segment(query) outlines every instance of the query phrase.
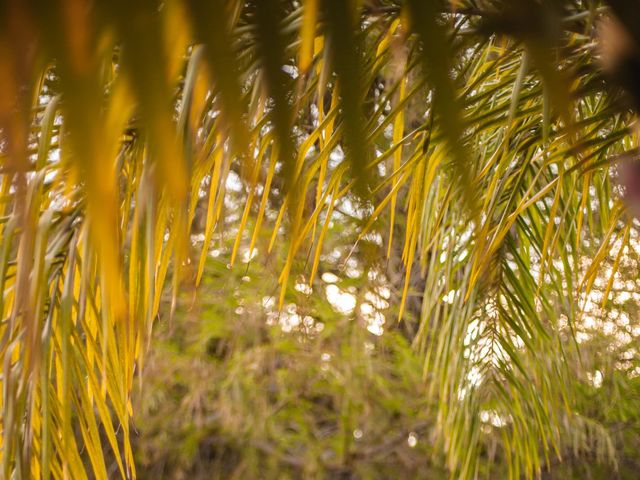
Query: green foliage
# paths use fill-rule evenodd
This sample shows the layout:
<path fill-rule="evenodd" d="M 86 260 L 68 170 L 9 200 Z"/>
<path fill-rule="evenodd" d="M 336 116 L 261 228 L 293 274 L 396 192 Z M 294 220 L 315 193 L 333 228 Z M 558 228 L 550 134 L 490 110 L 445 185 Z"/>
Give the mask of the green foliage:
<path fill-rule="evenodd" d="M 273 307 L 273 297 L 260 298 L 277 276 L 259 261 L 252 261 L 245 272 L 229 272 L 224 263 L 229 259 L 222 256 L 210 260 L 195 304 L 190 293 L 185 295 L 185 307 L 171 322 L 159 326 L 159 333 L 147 362 L 144 384 L 136 401 L 138 439 L 134 448 L 138 452 L 141 478 L 185 478 L 192 476 L 287 478 L 352 475 L 364 478 L 385 478 L 396 475 L 419 478 L 445 475 L 442 463 L 432 463 L 435 453 L 430 441 L 434 411 L 425 394 L 421 363 L 400 331 L 394 328 L 379 337 L 368 331 L 363 317 L 339 314 L 330 307 L 323 292 L 326 282 L 319 280 L 310 294 L 293 291 L 287 296 L 287 306 L 280 315 Z M 368 281 L 360 279 L 360 297 Z M 409 438 L 417 438 L 415 446 L 408 444 Z"/>

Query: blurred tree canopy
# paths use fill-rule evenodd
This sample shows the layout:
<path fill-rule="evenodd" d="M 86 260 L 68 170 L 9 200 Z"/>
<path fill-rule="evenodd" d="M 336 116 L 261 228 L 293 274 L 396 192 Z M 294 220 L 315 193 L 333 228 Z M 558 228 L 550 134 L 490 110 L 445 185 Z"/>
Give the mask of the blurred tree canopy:
<path fill-rule="evenodd" d="M 135 2 L 4 0 L 0 3 L 0 223 L 1 478 L 12 478 L 600 478 L 637 476 L 640 440 L 639 267 L 637 90 L 640 67 L 640 26 L 633 23 L 635 1 L 442 0 L 143 0 Z"/>

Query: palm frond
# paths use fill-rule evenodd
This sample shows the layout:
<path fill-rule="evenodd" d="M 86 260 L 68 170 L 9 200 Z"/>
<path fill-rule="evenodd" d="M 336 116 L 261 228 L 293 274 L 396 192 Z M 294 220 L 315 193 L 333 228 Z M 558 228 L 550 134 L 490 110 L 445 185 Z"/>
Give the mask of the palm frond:
<path fill-rule="evenodd" d="M 607 461 L 615 461 L 608 432 L 573 411 L 576 384 L 570 369 L 578 349 L 568 351 L 564 336 L 581 324 L 588 297 L 614 242 L 618 252 L 609 279 L 613 279 L 634 227 L 609 177 L 609 158 L 637 147 L 628 115 L 607 94 L 593 56 L 590 26 L 598 10 L 581 1 L 562 2 L 554 44 L 546 36 L 505 37 L 475 1 L 431 2 L 254 1 L 99 3 L 70 0 L 53 4 L 5 1 L 0 46 L 0 110 L 2 181 L 1 344 L 2 360 L 2 477 L 109 478 L 102 450 L 112 450 L 121 477 L 136 477 L 130 439 L 131 393 L 135 375 L 143 375 L 144 354 L 169 276 L 174 306 L 182 283 L 201 281 L 208 249 L 223 221 L 227 188 L 239 189 L 247 202 L 235 234 L 231 264 L 244 245 L 252 256 L 261 226 L 273 231 L 268 248 L 286 248 L 280 276 L 281 307 L 299 258 L 309 256 L 305 271 L 313 284 L 331 216 L 346 203 L 363 220 L 360 238 L 390 218 L 387 252 L 406 268 L 398 299 L 401 319 L 408 294 L 421 294 L 421 313 L 413 347 L 424 356 L 424 378 L 438 407 L 437 428 L 452 477 L 475 478 L 488 429 L 498 429 L 512 478 L 532 478 L 565 450 L 594 451 Z M 190 257 L 190 233 L 200 206 L 206 211 L 204 241 L 194 260 Z M 422 292 L 412 292 L 415 276 L 423 279 Z"/>

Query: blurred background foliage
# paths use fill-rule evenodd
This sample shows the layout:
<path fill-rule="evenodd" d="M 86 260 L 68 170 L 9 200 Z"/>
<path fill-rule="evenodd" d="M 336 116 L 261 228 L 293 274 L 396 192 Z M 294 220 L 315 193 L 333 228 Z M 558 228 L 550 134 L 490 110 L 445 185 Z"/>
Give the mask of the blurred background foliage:
<path fill-rule="evenodd" d="M 636 478 L 639 437 L 638 204 L 640 197 L 636 127 L 640 35 L 633 19 L 634 2 L 606 1 L 184 0 L 126 2 L 3 0 L 0 15 L 0 229 L 0 313 L 2 478 L 535 478 Z"/>

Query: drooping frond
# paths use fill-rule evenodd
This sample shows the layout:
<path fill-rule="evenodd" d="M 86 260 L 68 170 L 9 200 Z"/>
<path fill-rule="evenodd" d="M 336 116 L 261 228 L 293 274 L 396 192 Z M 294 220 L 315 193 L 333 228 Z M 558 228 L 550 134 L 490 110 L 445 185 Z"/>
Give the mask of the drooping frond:
<path fill-rule="evenodd" d="M 2 477 L 109 478 L 102 450 L 113 451 L 121 477 L 135 477 L 130 441 L 131 393 L 135 375 L 143 375 L 145 349 L 167 285 L 174 301 L 183 282 L 199 282 L 215 232 L 220 234 L 228 188 L 240 190 L 246 205 L 237 223 L 231 265 L 243 247 L 252 256 L 262 227 L 273 232 L 259 254 L 283 247 L 286 252 L 279 279 L 279 306 L 283 305 L 291 279 L 303 272 L 313 285 L 333 211 L 347 207 L 361 222 L 360 239 L 376 228 L 388 232 L 388 256 L 397 255 L 405 269 L 398 299 L 402 308 L 411 294 L 421 296 L 420 317 L 412 346 L 424 356 L 424 378 L 438 407 L 437 430 L 453 477 L 474 478 L 485 446 L 487 428 L 498 428 L 512 478 L 532 477 L 566 450 L 593 449 L 606 460 L 614 462 L 608 433 L 574 411 L 575 386 L 571 368 L 578 355 L 575 342 L 566 342 L 583 320 L 590 292 L 614 244 L 618 253 L 608 277 L 613 279 L 634 227 L 610 177 L 611 158 L 637 148 L 629 114 L 614 101 L 593 58 L 593 23 L 605 11 L 598 2 L 567 1 L 551 9 L 523 0 L 520 11 L 535 13 L 529 29 L 507 29 L 499 4 L 481 9 L 485 2 L 274 0 L 99 2 L 67 0 L 55 3 L 4 1 L 0 45 L 0 112 L 2 180 L 1 342 L 2 372 Z M 203 242 L 195 256 L 189 244 L 199 208 L 205 210 Z M 568 429 L 580 432 L 578 442 L 564 434 Z M 416 277 L 423 279 L 420 292 L 413 291 Z"/>

